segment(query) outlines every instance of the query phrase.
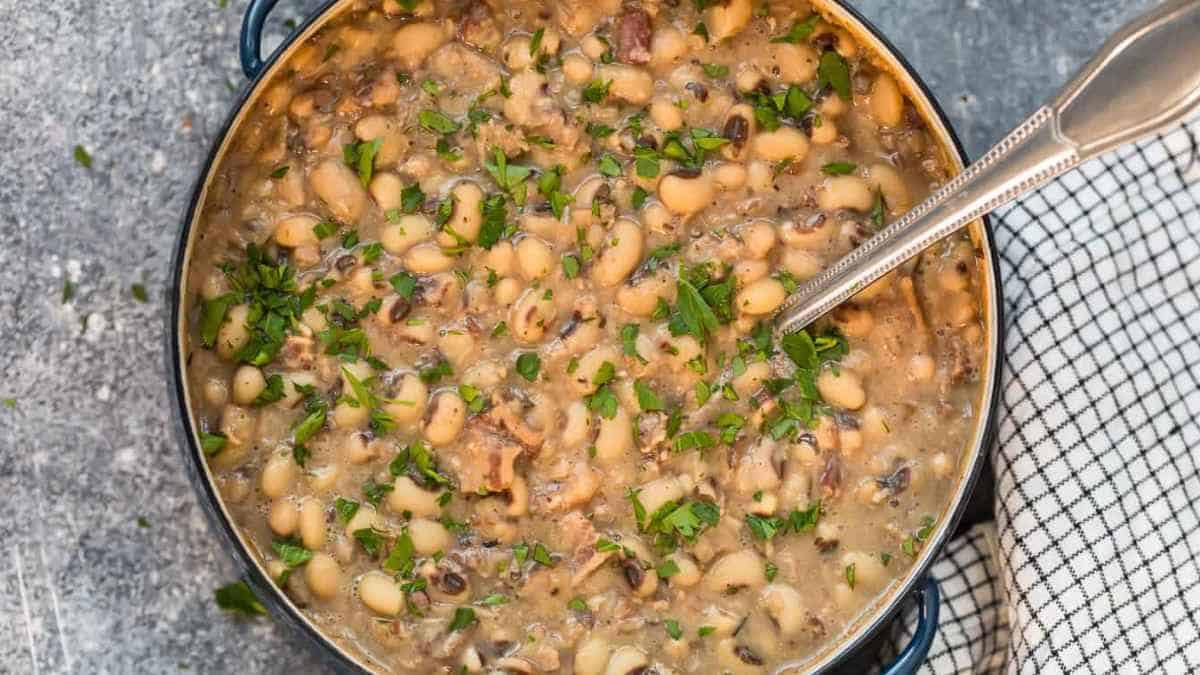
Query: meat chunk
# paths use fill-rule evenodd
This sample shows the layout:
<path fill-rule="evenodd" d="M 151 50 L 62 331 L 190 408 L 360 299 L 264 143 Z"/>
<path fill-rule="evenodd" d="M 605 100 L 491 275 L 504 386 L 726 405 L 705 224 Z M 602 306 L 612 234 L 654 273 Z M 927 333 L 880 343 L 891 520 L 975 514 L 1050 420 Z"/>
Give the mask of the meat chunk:
<path fill-rule="evenodd" d="M 447 469 L 456 477 L 460 492 L 469 493 L 483 493 L 502 492 L 511 488 L 515 475 L 514 463 L 524 448 L 505 438 L 476 427 L 471 429 L 465 437 L 465 443 L 456 447 L 448 448 L 441 453 L 447 460 Z"/>
<path fill-rule="evenodd" d="M 459 35 L 462 41 L 474 47 L 487 51 L 493 50 L 499 46 L 502 36 L 491 10 L 486 3 L 481 0 L 474 0 L 464 11 L 459 31 Z"/>
<path fill-rule="evenodd" d="M 501 77 L 499 65 L 484 55 L 459 42 L 451 42 L 441 47 L 430 57 L 429 62 L 432 72 L 453 89 L 482 91 L 496 88 L 500 85 Z"/>
<path fill-rule="evenodd" d="M 616 54 L 617 59 L 624 63 L 641 65 L 649 62 L 651 55 L 650 49 L 652 33 L 651 18 L 647 12 L 640 8 L 628 8 L 618 19 L 615 33 L 615 37 L 617 45 Z"/>

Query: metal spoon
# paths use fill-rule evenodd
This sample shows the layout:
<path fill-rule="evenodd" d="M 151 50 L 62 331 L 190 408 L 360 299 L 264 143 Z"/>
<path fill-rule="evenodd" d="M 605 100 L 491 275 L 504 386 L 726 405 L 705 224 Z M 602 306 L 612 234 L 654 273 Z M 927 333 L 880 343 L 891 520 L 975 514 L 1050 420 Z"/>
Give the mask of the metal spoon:
<path fill-rule="evenodd" d="M 980 159 L 924 201 L 818 275 L 801 285 L 782 307 L 774 323 L 778 336 L 803 328 L 928 247 L 993 210 L 1041 186 L 1083 162 L 1102 153 L 1177 124 L 1200 103 L 1200 0 L 1170 0 L 1121 29 L 1050 104 L 1043 106 Z"/>

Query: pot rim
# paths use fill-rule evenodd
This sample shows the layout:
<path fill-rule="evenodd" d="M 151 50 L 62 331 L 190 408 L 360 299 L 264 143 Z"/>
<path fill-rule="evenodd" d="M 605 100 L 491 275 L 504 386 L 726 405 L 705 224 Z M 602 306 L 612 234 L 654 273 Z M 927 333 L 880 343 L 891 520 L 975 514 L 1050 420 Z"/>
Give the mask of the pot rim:
<path fill-rule="evenodd" d="M 178 423 L 171 426 L 181 438 L 189 476 L 201 497 L 201 505 L 242 572 L 242 576 L 276 619 L 308 638 L 309 643 L 322 646 L 317 656 L 340 672 L 373 672 L 360 656 L 352 654 L 317 628 L 271 580 L 259 560 L 251 553 L 252 545 L 243 538 L 224 505 L 197 440 L 197 429 L 191 411 L 185 371 L 184 314 L 187 272 L 194 228 L 209 181 L 236 124 L 247 111 L 247 106 L 289 53 L 319 28 L 351 5 L 351 0 L 325 0 L 264 59 L 261 70 L 241 87 L 214 138 L 193 186 L 172 258 L 171 305 L 164 334 L 174 414 Z M 1003 306 L 1000 300 L 1000 267 L 991 220 L 986 215 L 970 228 L 976 246 L 984 250 L 988 268 L 985 289 L 989 344 L 988 372 L 980 397 L 980 416 L 969 452 L 960 461 L 960 479 L 952 499 L 904 580 L 880 595 L 834 643 L 802 661 L 780 666 L 776 672 L 803 667 L 810 673 L 828 672 L 879 634 L 889 624 L 925 578 L 961 518 L 987 459 L 986 451 L 995 437 L 1002 363 Z M 874 56 L 886 63 L 912 101 L 917 104 L 940 144 L 946 159 L 960 173 L 968 162 L 966 152 L 938 101 L 920 75 L 882 31 L 845 0 L 809 0 L 815 5 L 838 17 L 858 38 L 866 37 Z"/>

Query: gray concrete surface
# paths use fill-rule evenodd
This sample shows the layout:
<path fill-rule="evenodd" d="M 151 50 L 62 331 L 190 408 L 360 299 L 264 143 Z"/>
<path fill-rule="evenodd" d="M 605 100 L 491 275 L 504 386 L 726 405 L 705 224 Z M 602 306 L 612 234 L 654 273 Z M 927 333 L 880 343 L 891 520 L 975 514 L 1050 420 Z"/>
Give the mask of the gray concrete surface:
<path fill-rule="evenodd" d="M 174 441 L 163 355 L 164 291 L 179 221 L 197 170 L 242 80 L 236 60 L 236 35 L 245 0 L 191 0 L 36 3 L 0 0 L 0 375 L 0 425 L 0 673 L 313 672 L 320 668 L 294 638 L 268 620 L 246 623 L 224 616 L 212 602 L 212 590 L 234 575 L 229 556 L 214 543 Z M 977 155 L 1061 84 L 1113 29 L 1154 0 L 857 0 L 853 4 L 885 30 L 932 86 L 973 155 Z M 85 146 L 95 159 L 90 171 L 71 159 L 74 145 Z M 286 1 L 272 23 L 301 16 L 300 2 Z M 150 301 L 138 303 L 129 290 L 133 283 L 145 284 Z M 72 302 L 60 301 L 65 279 L 77 286 Z"/>

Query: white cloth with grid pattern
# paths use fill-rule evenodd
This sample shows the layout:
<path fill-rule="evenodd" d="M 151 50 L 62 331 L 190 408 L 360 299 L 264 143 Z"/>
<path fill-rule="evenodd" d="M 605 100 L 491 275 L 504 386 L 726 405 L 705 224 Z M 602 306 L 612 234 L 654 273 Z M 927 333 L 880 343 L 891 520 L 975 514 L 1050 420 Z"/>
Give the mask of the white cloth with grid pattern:
<path fill-rule="evenodd" d="M 942 591 L 940 626 L 922 673 L 1200 673 L 1200 311 L 1200 119 L 1176 131 L 1092 161 L 995 215 L 994 224 L 1004 288 L 1005 348 L 997 440 L 991 454 L 996 475 L 996 524 L 988 523 L 951 542 L 933 570 Z M 894 633 L 894 644 L 906 645 L 914 622 L 912 610 Z"/>

